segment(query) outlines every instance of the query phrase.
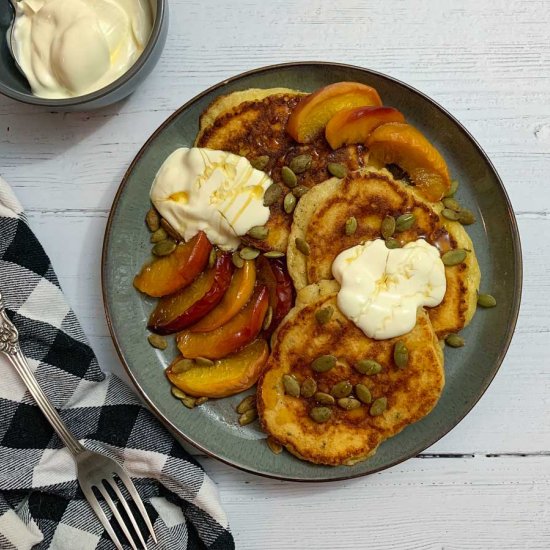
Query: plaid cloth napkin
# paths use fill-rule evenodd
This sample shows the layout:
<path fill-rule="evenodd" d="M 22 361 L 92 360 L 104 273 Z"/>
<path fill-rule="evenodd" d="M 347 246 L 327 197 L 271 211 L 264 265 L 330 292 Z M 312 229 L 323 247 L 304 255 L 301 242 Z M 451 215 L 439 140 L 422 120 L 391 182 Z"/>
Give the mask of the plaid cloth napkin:
<path fill-rule="evenodd" d="M 157 546 L 148 538 L 148 548 L 234 550 L 234 542 L 214 485 L 201 468 L 156 420 L 122 381 L 113 375 L 103 374 L 74 314 L 67 304 L 47 255 L 28 226 L 20 205 L 7 184 L 0 177 L 0 287 L 10 317 L 19 330 L 21 347 L 40 384 L 72 432 L 89 449 L 100 451 L 119 460 L 129 472 L 151 518 L 159 541 Z M 75 478 L 76 471 L 72 458 L 33 401 L 17 374 L 0 353 L 0 548 L 5 549 L 107 550 L 115 547 L 82 494 Z M 113 526 L 121 542 L 126 539 L 114 521 Z M 142 534 L 147 537 L 147 529 L 143 523 Z"/>

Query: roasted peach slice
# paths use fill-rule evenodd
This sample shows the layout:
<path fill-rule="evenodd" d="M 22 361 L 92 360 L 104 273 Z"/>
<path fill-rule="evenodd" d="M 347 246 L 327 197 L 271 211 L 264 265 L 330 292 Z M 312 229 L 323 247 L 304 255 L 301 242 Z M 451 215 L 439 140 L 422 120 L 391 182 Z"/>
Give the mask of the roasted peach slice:
<path fill-rule="evenodd" d="M 370 152 L 369 159 L 384 165 L 389 164 L 396 164 L 409 174 L 410 179 L 424 197 L 433 202 L 439 201 L 449 191 L 451 183 L 447 166 L 445 161 L 441 155 L 419 130 L 405 123 L 388 123 L 377 127 L 369 136 L 366 142 Z"/>
<path fill-rule="evenodd" d="M 339 82 L 324 87 L 303 98 L 294 109 L 288 119 L 286 130 L 298 143 L 311 143 L 322 131 L 329 120 L 339 111 L 364 106 L 381 106 L 382 102 L 376 90 L 368 85 L 355 82 Z"/>
<path fill-rule="evenodd" d="M 351 144 L 364 144 L 368 136 L 374 129 L 382 124 L 392 122 L 406 122 L 403 114 L 395 108 L 382 106 L 383 107 L 360 107 L 341 111 L 335 114 L 328 122 L 325 129 L 325 136 L 332 149 L 336 149 L 344 145 Z"/>
<path fill-rule="evenodd" d="M 178 372 L 174 367 L 182 357 L 177 358 L 165 372 L 171 383 L 189 395 L 200 397 L 221 398 L 239 393 L 251 387 L 256 383 L 269 356 L 269 349 L 265 340 L 257 339 L 236 353 L 216 361 L 213 366 L 195 366 L 183 372 Z"/>
<path fill-rule="evenodd" d="M 249 343 L 257 337 L 262 327 L 263 320 L 269 305 L 268 291 L 265 285 L 257 288 L 247 305 L 236 315 L 230 321 L 213 331 L 202 333 L 194 333 L 188 330 L 180 333 L 177 338 L 177 346 L 184 357 L 189 358 L 205 357 L 211 359 L 217 359 L 222 358 L 238 350 Z"/>
<path fill-rule="evenodd" d="M 234 272 L 230 285 L 219 304 L 196 324 L 190 327 L 190 332 L 208 332 L 216 329 L 222 326 L 232 318 L 246 305 L 253 293 L 256 280 L 256 269 L 254 260 L 249 260 L 244 262 L 244 266 Z"/>
<path fill-rule="evenodd" d="M 199 277 L 188 286 L 176 293 L 161 299 L 152 313 L 149 320 L 148 328 L 154 332 L 161 334 L 168 334 L 180 331 L 196 322 L 213 309 L 222 299 L 230 284 L 233 267 L 230 254 L 222 253 L 217 258 L 214 266 L 199 275 Z"/>
<path fill-rule="evenodd" d="M 202 272 L 207 263 L 212 246 L 208 240 L 205 233 L 201 231 L 194 237 L 187 242 L 179 244 L 171 255 L 158 258 L 143 266 L 139 274 L 134 277 L 134 286 L 140 291 L 152 297 L 161 297 L 174 293 L 188 285 Z"/>

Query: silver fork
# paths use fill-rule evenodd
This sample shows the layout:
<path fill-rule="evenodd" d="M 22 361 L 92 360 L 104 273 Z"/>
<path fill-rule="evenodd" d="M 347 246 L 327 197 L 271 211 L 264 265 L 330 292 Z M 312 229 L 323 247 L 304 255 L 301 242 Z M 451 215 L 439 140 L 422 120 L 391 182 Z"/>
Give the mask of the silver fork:
<path fill-rule="evenodd" d="M 71 433 L 39 385 L 20 349 L 18 331 L 6 314 L 1 293 L 0 294 L 0 353 L 4 354 L 18 372 L 36 402 L 60 438 L 72 454 L 77 466 L 77 478 L 83 493 L 117 548 L 124 550 L 100 504 L 93 490 L 94 486 L 103 497 L 133 550 L 137 550 L 134 540 L 107 489 L 107 485 L 112 489 L 125 511 L 141 544 L 146 548 L 146 544 L 132 512 L 115 480 L 115 476 L 121 481 L 133 500 L 147 526 L 153 540 L 158 543 L 152 525 L 141 499 L 132 481 L 124 469 L 114 460 L 102 454 L 85 449 Z"/>

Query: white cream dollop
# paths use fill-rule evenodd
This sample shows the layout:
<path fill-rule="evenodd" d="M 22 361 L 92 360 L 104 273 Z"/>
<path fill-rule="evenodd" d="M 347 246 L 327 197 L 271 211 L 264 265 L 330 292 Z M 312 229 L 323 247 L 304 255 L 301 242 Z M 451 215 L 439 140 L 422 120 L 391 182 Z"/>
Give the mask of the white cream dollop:
<path fill-rule="evenodd" d="M 225 250 L 235 250 L 239 245 L 240 241 L 239 237 L 247 233 L 252 227 L 266 224 L 271 210 L 262 203 L 265 191 L 273 182 L 264 172 L 254 169 L 246 158 L 227 152 L 202 148 L 178 148 L 168 156 L 159 170 L 152 185 L 150 196 L 153 203 L 161 215 L 187 240 L 191 238 L 201 229 L 205 232 L 210 242 Z"/>
<path fill-rule="evenodd" d="M 422 239 L 408 243 L 401 248 L 388 249 L 383 240 L 379 239 L 355 246 L 340 253 L 333 262 L 332 271 L 335 279 L 342 285 L 337 297 L 337 303 L 340 310 L 369 337 L 378 340 L 393 338 L 410 332 L 416 324 L 417 308 L 423 306 L 434 307 L 441 303 L 446 291 L 445 269 L 438 249 Z"/>
<path fill-rule="evenodd" d="M 16 15 L 13 27 L 13 53 L 15 58 L 28 80 L 34 95 L 45 98 L 55 99 L 75 97 L 90 93 L 106 86 L 118 78 L 130 68 L 141 54 L 149 38 L 153 23 L 153 17 L 150 0 L 18 0 L 16 4 Z"/>

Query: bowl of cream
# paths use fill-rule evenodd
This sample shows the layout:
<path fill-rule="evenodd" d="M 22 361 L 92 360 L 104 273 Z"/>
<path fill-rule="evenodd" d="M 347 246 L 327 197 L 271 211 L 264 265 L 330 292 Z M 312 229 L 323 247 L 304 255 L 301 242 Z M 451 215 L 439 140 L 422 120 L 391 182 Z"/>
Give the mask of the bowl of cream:
<path fill-rule="evenodd" d="M 168 26 L 168 0 L 0 0 L 0 93 L 20 101 L 60 110 L 86 110 L 103 107 L 118 101 L 133 92 L 152 70 L 159 58 L 165 43 Z"/>

